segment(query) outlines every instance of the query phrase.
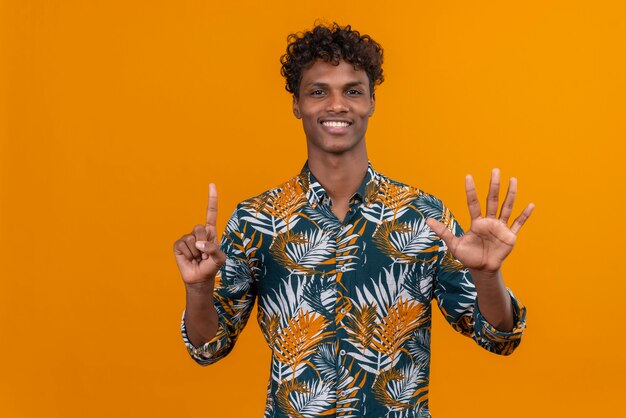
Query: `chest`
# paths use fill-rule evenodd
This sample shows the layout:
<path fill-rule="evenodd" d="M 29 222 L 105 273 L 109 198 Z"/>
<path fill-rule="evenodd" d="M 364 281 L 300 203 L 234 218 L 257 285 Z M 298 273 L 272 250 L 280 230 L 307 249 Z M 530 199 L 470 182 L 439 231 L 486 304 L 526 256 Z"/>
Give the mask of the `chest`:
<path fill-rule="evenodd" d="M 381 306 L 381 312 L 399 300 L 418 300 L 426 304 L 432 297 L 433 280 L 436 261 L 431 232 L 419 223 L 407 221 L 376 222 L 363 215 L 362 211 L 346 207 L 342 223 L 329 206 L 319 211 L 303 213 L 290 228 L 274 236 L 266 236 L 263 240 L 264 245 L 259 248 L 256 284 L 260 307 L 266 305 L 285 306 L 284 312 L 295 312 L 301 309 L 310 310 L 315 303 L 315 310 L 339 311 L 344 304 L 348 312 L 352 306 L 374 303 Z"/>

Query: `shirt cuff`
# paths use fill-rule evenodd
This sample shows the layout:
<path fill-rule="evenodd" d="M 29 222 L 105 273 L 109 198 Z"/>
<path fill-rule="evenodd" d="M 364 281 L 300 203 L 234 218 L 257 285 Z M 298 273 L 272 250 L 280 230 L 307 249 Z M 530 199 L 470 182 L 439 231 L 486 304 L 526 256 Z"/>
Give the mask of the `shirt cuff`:
<path fill-rule="evenodd" d="M 496 343 L 505 343 L 521 339 L 526 325 L 526 309 L 524 305 L 516 299 L 512 292 L 508 289 L 514 312 L 514 325 L 512 331 L 501 331 L 497 329 L 484 318 L 480 312 L 477 301 L 475 304 L 475 308 L 474 312 L 475 316 L 475 332 L 479 338 Z"/>
<path fill-rule="evenodd" d="M 228 341 L 228 331 L 220 320 L 217 332 L 214 338 L 198 347 L 194 346 L 189 340 L 186 329 L 185 322 L 186 309 L 183 313 L 181 321 L 181 332 L 184 343 L 190 356 L 198 363 L 202 365 L 206 365 L 211 364 L 223 357 L 225 349 L 229 346 Z"/>

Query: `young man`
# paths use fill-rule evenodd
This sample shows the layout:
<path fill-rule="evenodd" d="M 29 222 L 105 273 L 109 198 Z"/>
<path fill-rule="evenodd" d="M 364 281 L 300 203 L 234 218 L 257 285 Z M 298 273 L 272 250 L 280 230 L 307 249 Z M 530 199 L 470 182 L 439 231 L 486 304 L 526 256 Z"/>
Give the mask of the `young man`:
<path fill-rule="evenodd" d="M 210 185 L 207 221 L 174 243 L 175 256 L 187 291 L 186 308 L 181 326 L 184 341 L 192 358 L 202 365 L 209 365 L 230 353 L 258 297 L 258 320 L 272 353 L 272 360 L 265 417 L 361 416 L 428 417 L 431 300 L 435 298 L 441 311 L 454 328 L 491 352 L 508 355 L 518 346 L 525 324 L 525 309 L 506 288 L 500 273 L 502 263 L 514 246 L 517 233 L 533 209 L 532 204 L 508 227 L 517 184 L 513 178 L 498 217 L 499 171 L 493 169 L 484 216 L 470 175 L 465 180 L 472 225 L 465 235 L 449 211 L 436 197 L 383 176 L 369 164 L 365 141 L 366 126 L 375 109 L 374 85 L 382 83 L 382 48 L 368 36 L 335 24 L 329 27 L 319 26 L 299 36 L 291 35 L 287 53 L 281 58 L 288 91 L 293 94 L 293 114 L 302 121 L 307 142 L 308 160 L 299 174 L 280 186 L 237 205 L 219 246 L 216 231 L 217 195 L 215 185 Z"/>

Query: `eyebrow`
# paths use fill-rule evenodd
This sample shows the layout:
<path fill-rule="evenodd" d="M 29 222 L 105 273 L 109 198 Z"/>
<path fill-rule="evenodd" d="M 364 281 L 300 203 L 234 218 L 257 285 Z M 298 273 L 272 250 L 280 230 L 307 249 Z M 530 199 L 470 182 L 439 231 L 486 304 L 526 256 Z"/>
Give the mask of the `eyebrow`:
<path fill-rule="evenodd" d="M 343 87 L 352 87 L 362 85 L 366 85 L 361 81 L 352 81 L 352 82 L 345 83 Z M 308 87 L 309 86 L 320 87 L 329 87 L 329 83 L 319 82 L 312 82 L 314 83 L 309 83 Z"/>

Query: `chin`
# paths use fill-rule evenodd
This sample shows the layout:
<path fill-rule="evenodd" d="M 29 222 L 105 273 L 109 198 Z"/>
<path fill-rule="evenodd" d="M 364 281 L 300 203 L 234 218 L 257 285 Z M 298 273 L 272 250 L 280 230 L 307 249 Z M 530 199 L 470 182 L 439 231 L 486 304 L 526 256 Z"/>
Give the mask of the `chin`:
<path fill-rule="evenodd" d="M 337 154 L 342 154 L 350 151 L 358 147 L 361 141 L 353 138 L 346 138 L 337 137 L 333 138 L 325 138 L 321 140 L 314 141 L 310 141 L 309 147 L 314 148 L 326 153 Z"/>
<path fill-rule="evenodd" d="M 329 144 L 320 148 L 323 152 L 331 154 L 335 154 L 337 155 L 344 154 L 353 150 L 356 148 L 356 144 L 346 145 L 348 144 Z"/>

